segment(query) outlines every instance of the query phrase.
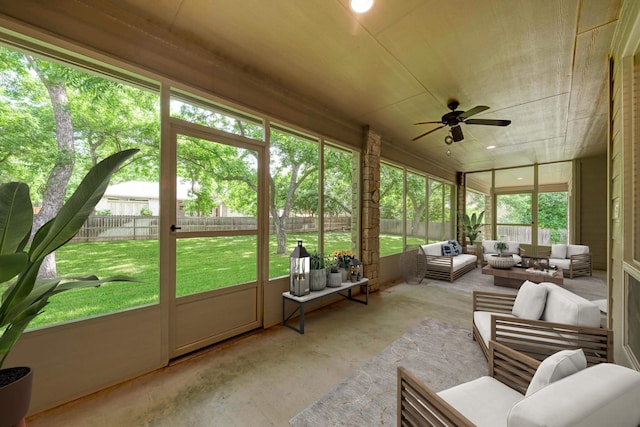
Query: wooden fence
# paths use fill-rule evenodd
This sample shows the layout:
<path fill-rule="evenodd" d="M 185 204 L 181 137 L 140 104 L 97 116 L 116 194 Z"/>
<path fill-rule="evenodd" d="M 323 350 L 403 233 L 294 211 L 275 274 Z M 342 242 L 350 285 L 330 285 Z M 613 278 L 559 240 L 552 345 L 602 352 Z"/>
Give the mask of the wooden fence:
<path fill-rule="evenodd" d="M 158 239 L 159 225 L 159 216 L 107 215 L 109 216 L 92 215 L 87 220 L 76 236 L 72 240 L 72 242 L 89 242 L 127 240 L 135 240 Z M 176 226 L 181 227 L 181 231 L 212 231 L 257 229 L 257 218 L 245 217 L 178 217 Z M 289 217 L 287 221 L 287 233 L 300 232 L 312 232 L 318 230 L 318 217 Z M 345 216 L 327 216 L 325 220 L 325 231 L 334 231 L 347 232 L 351 230 L 351 217 Z M 270 233 L 275 233 L 275 225 L 271 221 L 270 228 Z"/>
<path fill-rule="evenodd" d="M 95 215 L 90 216 L 77 235 L 73 238 L 71 242 L 89 242 L 123 240 L 135 240 L 158 239 L 159 223 L 159 216 L 110 215 L 106 216 Z M 179 217 L 176 224 L 183 231 L 212 231 L 257 229 L 257 224 L 256 218 L 243 217 L 210 217 L 206 218 L 192 217 Z M 521 242 L 531 242 L 531 227 L 525 226 L 506 226 L 502 225 L 498 227 L 496 239 Z M 318 231 L 318 217 L 289 217 L 287 221 L 287 233 L 298 232 L 309 232 Z M 352 224 L 350 216 L 327 216 L 324 221 L 325 231 L 349 232 Z M 382 219 L 380 225 L 380 234 L 395 235 L 403 235 L 402 220 Z M 443 230 L 449 229 L 450 225 L 432 221 L 429 225 L 429 240 L 438 240 L 451 237 L 443 235 Z M 538 229 L 538 240 L 540 245 L 552 245 L 552 229 Z M 425 223 L 421 222 L 408 231 L 408 235 L 418 237 L 425 235 Z M 561 230 L 556 233 L 556 240 L 559 233 L 559 242 L 566 243 L 567 237 L 566 230 Z M 272 221 L 270 227 L 270 233 L 275 233 L 275 227 Z"/>
<path fill-rule="evenodd" d="M 499 225 L 497 228 L 497 235 L 495 240 L 499 240 L 521 242 L 532 242 L 532 228 L 529 226 L 515 226 Z M 553 243 L 567 243 L 568 235 L 567 230 L 556 230 L 555 234 L 553 230 L 544 228 L 538 228 L 538 245 L 549 246 Z"/>

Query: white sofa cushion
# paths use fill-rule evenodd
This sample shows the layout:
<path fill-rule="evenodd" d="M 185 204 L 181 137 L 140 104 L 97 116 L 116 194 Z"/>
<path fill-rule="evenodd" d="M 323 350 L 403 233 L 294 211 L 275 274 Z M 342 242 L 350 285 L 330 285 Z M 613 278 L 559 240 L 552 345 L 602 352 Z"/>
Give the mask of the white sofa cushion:
<path fill-rule="evenodd" d="M 538 367 L 530 383 L 526 392 L 526 396 L 529 396 L 552 383 L 586 368 L 587 364 L 583 349 L 577 349 L 575 350 L 562 350 L 546 358 Z"/>
<path fill-rule="evenodd" d="M 546 287 L 534 283 L 527 280 L 522 285 L 518 291 L 512 310 L 512 314 L 517 317 L 526 319 L 539 320 L 544 310 L 548 291 Z"/>
<path fill-rule="evenodd" d="M 517 317 L 510 314 L 492 312 L 482 311 L 476 311 L 473 313 L 474 323 L 485 344 L 488 349 L 489 345 L 489 342 L 491 338 L 491 315 L 497 315 L 511 317 Z"/>
<path fill-rule="evenodd" d="M 585 245 L 567 245 L 567 249 L 566 258 L 570 258 L 572 255 L 585 254 L 589 253 L 589 247 Z"/>
<path fill-rule="evenodd" d="M 562 258 L 550 258 L 548 263 L 564 270 L 566 270 L 570 269 L 571 264 L 571 260 L 570 259 Z"/>
<path fill-rule="evenodd" d="M 557 285 L 547 282 L 541 282 L 538 286 L 545 286 L 548 290 L 545 308 L 540 320 L 589 327 L 599 328 L 601 321 L 600 311 L 597 305 Z"/>
<path fill-rule="evenodd" d="M 507 425 L 517 427 L 564 426 L 597 427 L 606 426 L 640 426 L 640 372 L 614 364 L 602 363 L 587 368 L 553 383 L 541 390 L 517 402 L 508 414 Z"/>
<path fill-rule="evenodd" d="M 567 258 L 567 245 L 563 244 L 552 244 L 551 247 L 551 251 L 550 258 L 559 259 L 563 259 Z"/>
<path fill-rule="evenodd" d="M 469 265 L 470 264 L 476 264 L 477 262 L 477 258 L 475 255 L 467 254 L 464 254 L 453 257 L 453 271 L 456 271 L 461 268 Z"/>
<path fill-rule="evenodd" d="M 503 252 L 503 253 L 507 253 L 515 255 L 518 255 L 520 251 L 520 243 L 518 242 L 507 241 L 508 248 L 504 251 Z"/>
<path fill-rule="evenodd" d="M 507 426 L 507 416 L 513 405 L 523 398 L 523 395 L 514 390 L 495 379 L 488 376 L 484 376 L 437 393 L 442 398 L 450 404 L 476 425 L 481 426 L 490 426 L 494 427 Z"/>
<path fill-rule="evenodd" d="M 442 254 L 442 244 L 446 242 L 437 242 L 439 243 L 434 243 L 425 245 L 421 245 L 422 251 L 423 249 L 424 254 L 428 255 L 432 255 L 441 256 Z"/>

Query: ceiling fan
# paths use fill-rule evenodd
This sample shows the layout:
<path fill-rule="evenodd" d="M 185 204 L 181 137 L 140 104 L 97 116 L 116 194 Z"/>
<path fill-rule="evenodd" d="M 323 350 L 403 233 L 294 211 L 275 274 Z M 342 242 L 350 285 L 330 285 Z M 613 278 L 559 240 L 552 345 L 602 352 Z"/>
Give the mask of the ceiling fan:
<path fill-rule="evenodd" d="M 490 108 L 489 107 L 480 105 L 466 111 L 458 111 L 459 102 L 456 100 L 450 100 L 447 107 L 452 111 L 442 116 L 441 121 L 428 121 L 415 123 L 415 125 L 430 124 L 437 124 L 441 123 L 443 125 L 428 131 L 412 139 L 412 142 L 449 125 L 451 135 L 445 136 L 445 142 L 449 144 L 463 140 L 464 138 L 460 124 L 463 123 L 473 125 L 508 126 L 512 120 L 477 119 L 468 118 Z"/>

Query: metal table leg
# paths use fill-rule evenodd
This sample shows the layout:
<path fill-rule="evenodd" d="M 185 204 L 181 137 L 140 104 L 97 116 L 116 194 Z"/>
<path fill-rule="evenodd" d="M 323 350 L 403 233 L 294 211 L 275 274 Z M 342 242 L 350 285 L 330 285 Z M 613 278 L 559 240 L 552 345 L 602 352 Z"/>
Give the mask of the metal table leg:
<path fill-rule="evenodd" d="M 296 331 L 301 334 L 304 334 L 304 303 L 297 303 L 298 307 L 288 316 L 285 319 L 285 302 L 288 298 L 282 297 L 282 324 L 287 327 Z M 288 320 L 295 315 L 298 311 L 300 312 L 299 321 L 299 327 L 297 328 L 289 323 L 288 324 Z M 291 302 L 296 303 L 295 300 Z"/>

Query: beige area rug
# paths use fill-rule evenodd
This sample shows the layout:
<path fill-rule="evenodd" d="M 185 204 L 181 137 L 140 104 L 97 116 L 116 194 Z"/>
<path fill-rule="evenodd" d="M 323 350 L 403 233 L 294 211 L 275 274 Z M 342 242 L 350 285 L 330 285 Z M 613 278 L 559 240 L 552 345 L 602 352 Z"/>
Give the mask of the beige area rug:
<path fill-rule="evenodd" d="M 436 391 L 442 390 L 458 384 L 487 374 L 487 366 L 479 347 L 473 339 L 471 330 L 454 326 L 437 320 L 426 318 L 391 344 L 323 397 L 290 420 L 290 424 L 295 427 L 312 426 L 396 426 L 397 386 L 397 367 L 402 366 L 407 368 L 426 384 Z"/>
<path fill-rule="evenodd" d="M 475 290 L 484 291 L 517 293 L 517 290 L 508 287 L 494 286 L 493 281 L 494 277 L 490 275 L 482 274 L 480 266 L 470 272 L 457 279 L 452 283 L 444 281 L 425 278 L 420 285 L 433 286 L 457 290 L 464 292 L 472 292 Z M 588 300 L 593 301 L 607 298 L 606 272 L 602 271 L 594 271 L 593 276 L 582 276 L 571 279 L 565 277 L 563 281 L 563 287 L 570 291 L 583 297 Z"/>
<path fill-rule="evenodd" d="M 487 374 L 487 366 L 477 343 L 472 341 L 472 331 L 432 319 L 424 319 L 320 399 L 290 420 L 290 424 L 295 427 L 318 426 L 396 426 L 397 386 L 397 366 L 404 366 L 436 392 Z M 425 279 L 418 285 L 416 280 L 412 285 L 439 287 L 470 293 L 475 290 L 514 293 L 518 290 L 493 285 L 493 276 L 482 274 L 479 267 L 451 283 L 446 281 Z M 596 271 L 593 276 L 584 276 L 573 279 L 564 278 L 565 288 L 589 300 L 599 300 L 607 297 L 605 271 Z"/>

